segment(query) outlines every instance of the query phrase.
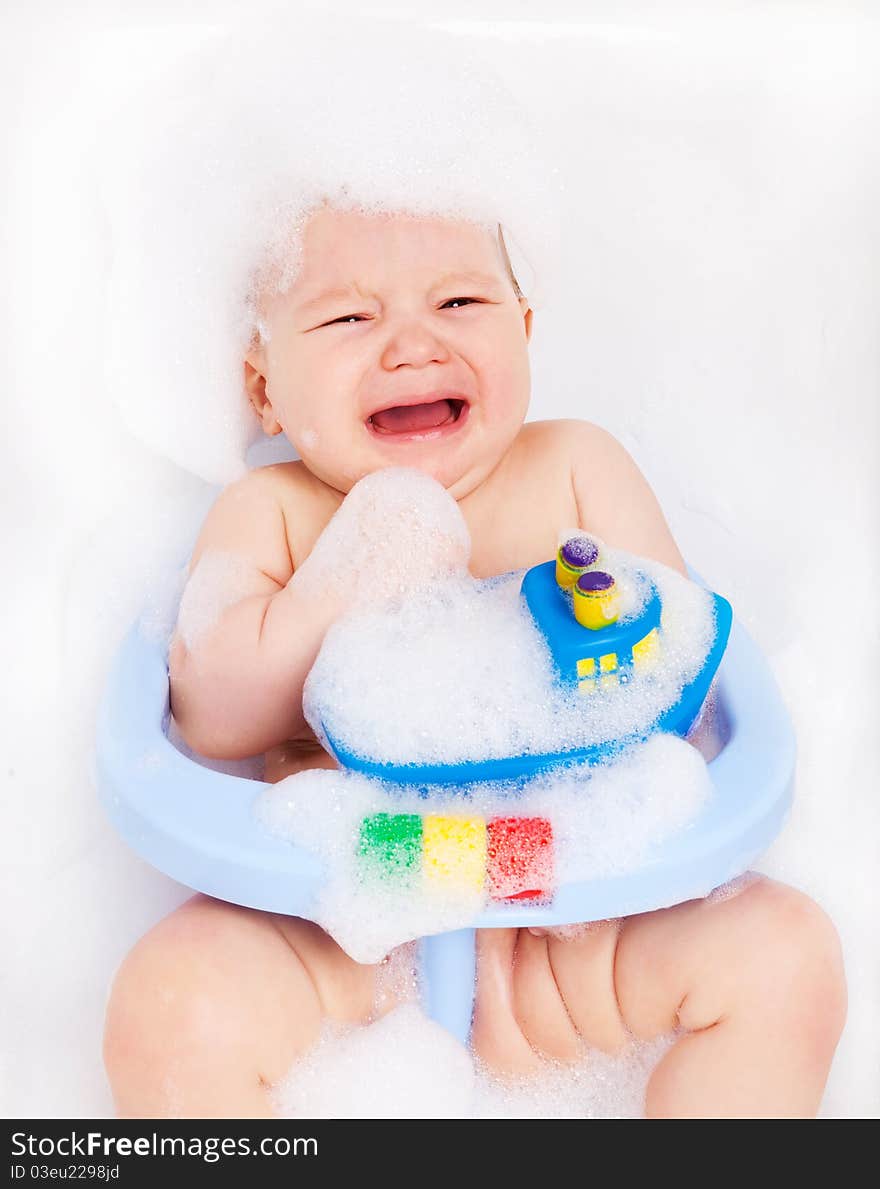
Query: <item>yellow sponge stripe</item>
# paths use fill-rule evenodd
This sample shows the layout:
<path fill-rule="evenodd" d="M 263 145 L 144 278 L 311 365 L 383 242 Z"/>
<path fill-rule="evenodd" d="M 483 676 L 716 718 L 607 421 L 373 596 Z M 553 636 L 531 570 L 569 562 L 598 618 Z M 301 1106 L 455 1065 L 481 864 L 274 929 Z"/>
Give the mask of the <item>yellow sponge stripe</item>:
<path fill-rule="evenodd" d="M 424 818 L 423 833 L 423 869 L 427 880 L 433 883 L 440 883 L 479 888 L 483 887 L 486 868 L 486 828 L 484 819 L 441 815 L 429 815 Z"/>

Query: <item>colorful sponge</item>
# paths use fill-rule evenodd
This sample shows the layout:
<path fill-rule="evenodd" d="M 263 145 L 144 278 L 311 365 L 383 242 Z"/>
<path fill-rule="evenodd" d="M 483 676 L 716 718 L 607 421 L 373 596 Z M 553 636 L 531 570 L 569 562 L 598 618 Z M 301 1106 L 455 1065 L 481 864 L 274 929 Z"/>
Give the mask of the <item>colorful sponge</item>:
<path fill-rule="evenodd" d="M 491 900 L 550 900 L 554 883 L 553 836 L 550 820 L 538 817 L 498 817 L 487 820 L 477 816 L 431 814 L 427 815 L 375 813 L 362 819 L 357 851 L 368 872 L 403 883 L 420 875 L 434 888 L 484 890 Z"/>

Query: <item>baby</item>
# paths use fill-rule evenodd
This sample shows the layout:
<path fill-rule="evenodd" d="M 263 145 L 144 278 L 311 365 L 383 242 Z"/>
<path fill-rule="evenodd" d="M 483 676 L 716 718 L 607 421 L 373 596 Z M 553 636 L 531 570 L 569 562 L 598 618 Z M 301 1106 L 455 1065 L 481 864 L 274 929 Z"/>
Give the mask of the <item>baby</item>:
<path fill-rule="evenodd" d="M 395 465 L 419 468 L 438 480 L 457 501 L 472 537 L 471 573 L 478 578 L 530 567 L 555 555 L 557 527 L 577 524 L 612 545 L 686 572 L 657 501 L 631 458 L 607 432 L 575 419 L 524 424 L 530 393 L 528 345 L 534 316 L 513 275 L 501 235 L 470 221 L 338 210 L 326 204 L 315 209 L 303 232 L 301 270 L 288 292 L 265 295 L 261 334 L 243 361 L 246 388 L 266 435 L 285 433 L 302 460 L 260 468 L 224 490 L 207 516 L 190 567 L 209 549 L 236 555 L 248 565 L 236 598 L 189 648 L 177 634 L 170 652 L 171 708 L 189 747 L 207 758 L 233 759 L 265 753 L 267 782 L 312 767 L 335 767 L 303 719 L 301 690 L 328 628 L 345 609 L 347 589 L 306 581 L 312 548 L 354 484 L 372 471 Z M 613 1053 L 631 1041 L 679 1030 L 678 1038 L 651 1075 L 645 1104 L 648 1116 L 810 1116 L 816 1113 L 845 1016 L 846 995 L 838 937 L 826 915 L 805 895 L 767 878 L 749 877 L 722 894 L 582 930 L 480 929 L 472 1042 L 476 1056 L 500 1073 L 529 1073 L 546 1059 L 576 1061 L 587 1047 Z M 108 1007 L 104 1056 L 119 1113 L 124 1116 L 271 1117 L 270 1089 L 317 1038 L 324 1020 L 367 1023 L 396 1006 L 395 992 L 378 993 L 379 966 L 358 965 L 314 923 L 225 904 L 198 894 L 150 931 L 129 954 L 117 975 Z"/>

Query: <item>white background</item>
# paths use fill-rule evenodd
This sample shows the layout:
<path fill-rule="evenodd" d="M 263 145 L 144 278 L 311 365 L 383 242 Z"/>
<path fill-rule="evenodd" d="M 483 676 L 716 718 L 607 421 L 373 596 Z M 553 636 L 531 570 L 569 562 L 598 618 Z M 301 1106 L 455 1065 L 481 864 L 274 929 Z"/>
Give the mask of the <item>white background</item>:
<path fill-rule="evenodd" d="M 421 9 L 431 21 L 461 21 L 464 35 L 497 38 L 499 67 L 544 117 L 568 176 L 568 269 L 564 291 L 534 322 L 532 417 L 578 416 L 598 421 L 620 436 L 655 485 L 685 555 L 725 595 L 767 652 L 791 708 L 799 738 L 799 796 L 790 823 L 760 868 L 807 891 L 830 912 L 843 938 L 850 986 L 850 1015 L 822 1112 L 839 1116 L 878 1115 L 878 876 L 877 615 L 880 173 L 880 28 L 873 4 L 593 4 L 527 3 L 450 2 Z M 2 872 L 2 1112 L 7 1115 L 95 1115 L 112 1110 L 99 1056 L 105 996 L 114 968 L 139 935 L 187 894 L 128 853 L 103 820 L 90 774 L 93 716 L 106 663 L 151 580 L 179 560 L 214 492 L 126 437 L 102 386 L 102 315 L 109 254 L 105 226 L 82 161 L 95 116 L 154 68 L 196 44 L 239 6 L 219 3 L 44 3 L 6 13 L 0 51 L 5 178 L 4 252 L 2 497 L 3 555 Z M 272 5 L 251 1 L 252 18 L 271 20 Z"/>

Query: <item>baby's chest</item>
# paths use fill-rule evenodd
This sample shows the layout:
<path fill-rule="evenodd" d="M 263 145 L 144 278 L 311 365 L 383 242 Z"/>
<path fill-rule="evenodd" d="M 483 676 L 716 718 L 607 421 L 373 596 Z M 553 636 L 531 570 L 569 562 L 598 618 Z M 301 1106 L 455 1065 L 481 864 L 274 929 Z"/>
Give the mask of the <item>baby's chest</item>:
<path fill-rule="evenodd" d="M 472 542 L 470 571 L 476 577 L 485 577 L 534 566 L 555 556 L 559 532 L 578 527 L 578 510 L 570 484 L 546 480 L 541 483 L 525 484 L 507 489 L 479 510 L 479 515 L 467 516 Z"/>

